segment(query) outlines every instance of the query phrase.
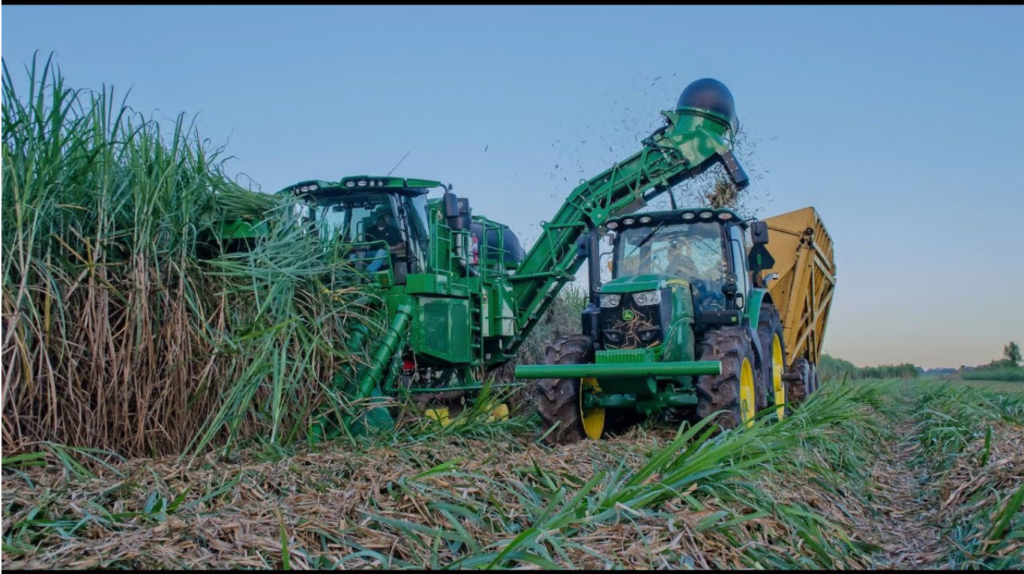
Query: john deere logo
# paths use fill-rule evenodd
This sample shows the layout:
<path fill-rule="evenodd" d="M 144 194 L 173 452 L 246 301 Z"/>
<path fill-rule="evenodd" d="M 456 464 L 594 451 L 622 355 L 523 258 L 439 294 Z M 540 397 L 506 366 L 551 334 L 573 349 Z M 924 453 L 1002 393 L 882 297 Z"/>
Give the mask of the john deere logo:
<path fill-rule="evenodd" d="M 625 309 L 624 311 L 623 309 L 622 316 L 623 320 L 628 321 L 632 321 L 635 317 L 634 311 L 629 309 Z"/>

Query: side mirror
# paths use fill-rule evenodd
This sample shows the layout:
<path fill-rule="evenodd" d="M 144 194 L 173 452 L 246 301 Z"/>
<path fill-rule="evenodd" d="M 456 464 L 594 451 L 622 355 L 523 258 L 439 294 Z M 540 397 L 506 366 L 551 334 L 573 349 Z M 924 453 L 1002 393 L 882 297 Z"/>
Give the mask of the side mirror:
<path fill-rule="evenodd" d="M 752 242 L 755 245 L 766 245 L 769 241 L 768 226 L 766 222 L 762 221 L 756 221 L 751 224 L 750 230 Z"/>
<path fill-rule="evenodd" d="M 458 198 L 458 216 L 462 221 L 461 225 L 462 225 L 461 229 L 469 229 L 471 225 L 472 220 L 471 218 L 472 210 L 470 206 L 468 198 Z"/>
<path fill-rule="evenodd" d="M 460 230 L 464 229 L 462 225 L 463 221 L 460 215 L 460 202 L 456 195 L 450 192 L 445 192 L 443 199 L 444 214 L 448 224 L 452 230 Z"/>
<path fill-rule="evenodd" d="M 450 219 L 458 216 L 459 212 L 459 208 L 458 199 L 456 195 L 447 191 L 443 196 L 444 210 L 445 218 Z"/>
<path fill-rule="evenodd" d="M 755 243 L 748 255 L 748 267 L 752 272 L 757 273 L 763 270 L 770 269 L 775 266 L 775 261 L 767 249 L 764 244 Z"/>

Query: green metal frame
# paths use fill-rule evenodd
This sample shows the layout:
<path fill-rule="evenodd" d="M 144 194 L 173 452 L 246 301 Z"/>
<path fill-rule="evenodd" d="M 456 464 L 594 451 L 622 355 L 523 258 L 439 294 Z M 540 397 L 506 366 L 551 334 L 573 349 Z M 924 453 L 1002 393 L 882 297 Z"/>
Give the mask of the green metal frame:
<path fill-rule="evenodd" d="M 519 333 L 514 339 L 508 354 L 510 359 L 553 301 L 564 284 L 573 280 L 585 259 L 576 248 L 576 243 L 588 229 L 588 221 L 598 226 L 617 214 L 635 211 L 657 196 L 679 183 L 704 171 L 714 163 L 724 161 L 723 155 L 731 150 L 731 126 L 728 118 L 702 110 L 682 108 L 676 112 L 662 112 L 667 125 L 647 139 L 642 150 L 595 177 L 582 182 L 575 188 L 550 222 L 542 222 L 542 233 L 511 280 L 518 313 L 517 321 Z"/>

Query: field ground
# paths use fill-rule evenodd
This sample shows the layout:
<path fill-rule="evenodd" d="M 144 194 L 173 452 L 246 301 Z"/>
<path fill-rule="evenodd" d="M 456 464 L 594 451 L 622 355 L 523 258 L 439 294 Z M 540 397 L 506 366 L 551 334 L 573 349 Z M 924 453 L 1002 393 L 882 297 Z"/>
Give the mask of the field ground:
<path fill-rule="evenodd" d="M 1024 400 L 1012 384 L 947 385 L 935 381 L 828 382 L 814 397 L 780 423 L 763 418 L 752 428 L 711 436 L 699 425 L 678 431 L 649 423 L 614 438 L 553 449 L 539 445 L 532 419 L 525 415 L 489 425 L 475 419 L 444 429 L 416 421 L 375 439 L 286 453 L 256 446 L 229 459 L 213 454 L 187 464 L 170 459 L 143 459 L 107 464 L 96 454 L 47 444 L 44 457 L 3 462 L 3 568 L 256 568 L 371 567 L 778 568 L 1020 568 L 1024 563 Z"/>

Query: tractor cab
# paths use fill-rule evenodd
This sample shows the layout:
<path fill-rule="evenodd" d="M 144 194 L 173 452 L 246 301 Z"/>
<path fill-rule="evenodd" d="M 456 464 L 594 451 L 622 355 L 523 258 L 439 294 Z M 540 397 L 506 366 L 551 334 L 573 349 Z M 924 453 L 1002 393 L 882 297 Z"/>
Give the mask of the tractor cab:
<path fill-rule="evenodd" d="M 613 248 L 611 264 L 612 280 L 601 286 L 601 332 L 605 345 L 615 348 L 639 348 L 662 342 L 669 323 L 679 316 L 681 302 L 688 310 L 682 314 L 692 316 L 699 327 L 710 328 L 720 325 L 739 324 L 742 311 L 753 287 L 748 262 L 745 232 L 749 226 L 731 209 L 687 209 L 636 214 L 611 218 L 604 226 L 611 234 Z M 683 296 L 687 301 L 674 301 Z"/>
<path fill-rule="evenodd" d="M 422 273 L 428 271 L 428 220 L 427 195 L 430 189 L 445 186 L 436 181 L 391 177 L 354 176 L 342 178 L 338 183 L 317 180 L 298 183 L 282 191 L 300 196 L 306 202 L 301 208 L 303 218 L 326 243 L 332 243 L 344 249 L 357 270 L 368 273 L 391 272 L 396 284 L 403 284 L 408 273 Z"/>

